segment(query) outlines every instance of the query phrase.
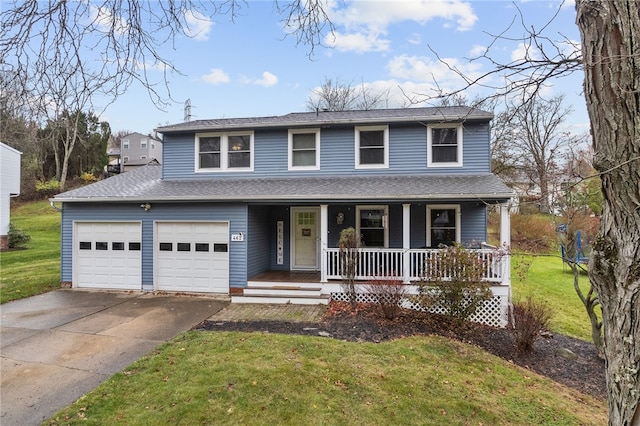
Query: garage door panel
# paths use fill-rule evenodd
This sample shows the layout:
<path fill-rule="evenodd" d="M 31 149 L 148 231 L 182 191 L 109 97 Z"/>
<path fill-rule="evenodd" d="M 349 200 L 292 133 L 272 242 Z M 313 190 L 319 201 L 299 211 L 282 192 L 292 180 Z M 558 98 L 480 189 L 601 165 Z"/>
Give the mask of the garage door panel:
<path fill-rule="evenodd" d="M 214 253 L 214 245 L 219 244 L 228 245 L 228 224 L 219 222 L 158 222 L 156 230 L 156 242 L 154 246 L 156 253 L 156 282 L 159 290 L 174 291 L 211 292 L 228 293 L 228 253 Z M 163 242 L 165 250 L 160 250 Z"/>
<path fill-rule="evenodd" d="M 76 222 L 75 226 L 74 255 L 74 280 L 78 287 L 91 288 L 103 288 L 137 290 L 141 290 L 141 224 L 132 222 Z"/>

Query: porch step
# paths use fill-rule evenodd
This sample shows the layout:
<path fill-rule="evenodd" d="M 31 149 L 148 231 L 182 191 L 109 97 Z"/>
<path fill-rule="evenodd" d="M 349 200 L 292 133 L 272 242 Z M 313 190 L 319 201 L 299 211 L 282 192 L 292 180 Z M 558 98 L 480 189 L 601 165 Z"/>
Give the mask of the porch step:
<path fill-rule="evenodd" d="M 253 296 L 232 296 L 231 301 L 233 303 L 258 304 L 286 304 L 309 305 L 319 305 L 317 304 L 327 305 L 329 301 L 329 296 L 311 297 L 282 297 L 260 296 L 255 295 Z"/>
<path fill-rule="evenodd" d="M 254 281 L 250 281 L 247 288 L 243 289 L 243 296 L 232 296 L 232 303 L 260 303 L 283 304 L 300 304 L 305 305 L 324 304 L 328 304 L 329 299 L 329 295 L 323 295 L 321 285 L 317 283 L 272 282 Z"/>

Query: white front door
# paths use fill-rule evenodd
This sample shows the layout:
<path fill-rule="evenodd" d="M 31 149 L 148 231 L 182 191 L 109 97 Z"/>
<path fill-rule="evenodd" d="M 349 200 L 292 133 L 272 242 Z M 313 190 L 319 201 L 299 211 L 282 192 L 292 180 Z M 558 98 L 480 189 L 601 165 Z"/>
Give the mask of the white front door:
<path fill-rule="evenodd" d="M 304 270 L 319 270 L 319 220 L 320 216 L 319 212 L 319 208 L 291 208 L 291 217 L 291 240 L 292 250 L 291 269 Z"/>

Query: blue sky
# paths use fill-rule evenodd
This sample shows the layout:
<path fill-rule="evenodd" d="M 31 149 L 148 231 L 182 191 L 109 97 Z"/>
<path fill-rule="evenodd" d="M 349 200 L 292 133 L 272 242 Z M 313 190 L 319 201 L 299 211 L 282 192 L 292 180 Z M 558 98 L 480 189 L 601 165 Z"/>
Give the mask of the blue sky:
<path fill-rule="evenodd" d="M 329 10 L 336 28 L 336 34 L 325 41 L 331 48 L 317 47 L 309 59 L 309 46 L 297 45 L 294 37 L 286 37 L 282 22 L 271 1 L 248 1 L 233 22 L 229 15 L 216 15 L 212 21 L 194 19 L 193 38 L 180 37 L 173 46 L 167 45 L 162 52 L 183 74 L 169 74 L 169 88 L 174 101 L 165 111 L 157 110 L 142 87 L 134 86 L 103 113 L 102 119 L 109 121 L 113 132 L 127 130 L 148 133 L 158 126 L 183 121 L 185 100 L 190 99 L 192 119 L 278 115 L 305 110 L 310 93 L 327 78 L 354 85 L 364 84 L 373 91 L 389 90 L 389 107 L 400 107 L 406 102 L 403 92 L 421 100 L 435 88 L 452 89 L 461 87 L 461 81 L 437 61 L 429 46 L 442 57 L 473 75 L 489 71 L 488 63 L 467 61 L 492 42 L 491 34 L 504 31 L 515 18 L 509 34 L 516 37 L 524 34 L 514 3 L 503 1 L 444 1 L 425 0 L 334 2 Z M 588 129 L 588 119 L 582 96 L 582 74 L 578 73 L 545 88 L 546 95 L 564 94 L 574 111 L 568 124 L 578 133 Z M 564 3 L 547 34 L 554 40 L 571 40 L 578 44 L 579 38 L 573 2 Z M 560 8 L 560 1 L 516 1 L 515 5 L 522 11 L 529 27 L 541 28 Z M 515 42 L 497 42 L 492 48 L 492 55 L 501 59 L 516 58 L 524 54 L 521 47 Z M 160 80 L 162 73 L 151 69 L 151 77 Z"/>

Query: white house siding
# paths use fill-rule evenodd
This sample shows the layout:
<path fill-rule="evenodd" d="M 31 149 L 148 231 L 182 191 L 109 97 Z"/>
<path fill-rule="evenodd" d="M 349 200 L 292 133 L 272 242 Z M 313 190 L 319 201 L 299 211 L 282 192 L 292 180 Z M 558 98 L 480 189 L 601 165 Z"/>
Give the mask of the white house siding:
<path fill-rule="evenodd" d="M 20 194 L 21 164 L 21 153 L 13 148 L 5 144 L 0 142 L 0 249 L 6 249 L 8 243 L 7 238 L 9 229 L 10 217 L 10 198 Z"/>

